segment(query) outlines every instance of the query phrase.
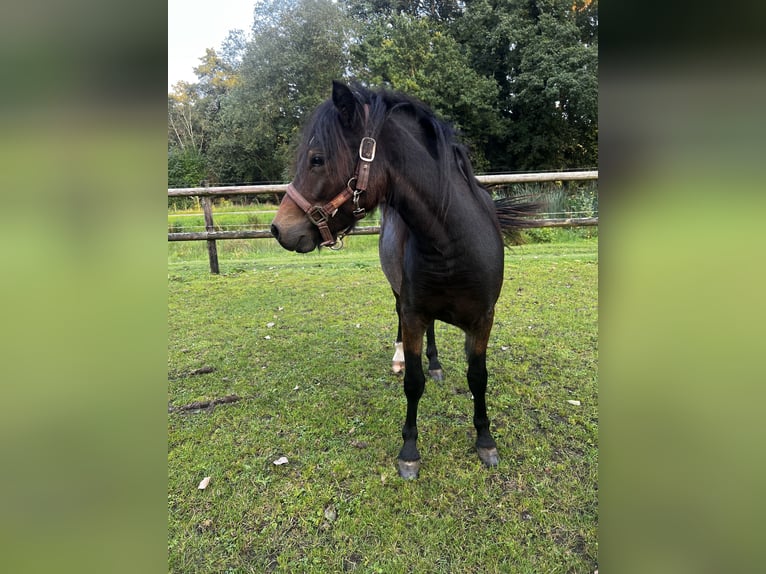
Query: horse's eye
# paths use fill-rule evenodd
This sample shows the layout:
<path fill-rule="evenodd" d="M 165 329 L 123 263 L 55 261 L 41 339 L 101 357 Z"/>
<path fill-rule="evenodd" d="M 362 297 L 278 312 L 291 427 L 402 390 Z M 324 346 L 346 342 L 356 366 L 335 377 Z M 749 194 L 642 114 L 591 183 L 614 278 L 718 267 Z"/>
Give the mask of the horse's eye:
<path fill-rule="evenodd" d="M 324 165 L 324 158 L 320 155 L 315 155 L 311 157 L 310 161 L 310 165 L 313 167 L 319 167 L 323 165 Z"/>

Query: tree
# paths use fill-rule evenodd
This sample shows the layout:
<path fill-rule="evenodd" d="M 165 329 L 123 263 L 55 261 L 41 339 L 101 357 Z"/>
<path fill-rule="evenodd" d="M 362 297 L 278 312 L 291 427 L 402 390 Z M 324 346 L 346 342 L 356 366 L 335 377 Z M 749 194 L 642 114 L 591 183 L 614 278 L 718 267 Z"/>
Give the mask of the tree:
<path fill-rule="evenodd" d="M 228 60 L 220 57 L 214 49 L 208 48 L 194 71 L 199 81 L 195 83 L 179 82 L 173 86 L 173 90 L 168 96 L 168 185 L 173 187 L 182 186 L 196 186 L 208 176 L 207 161 L 207 152 L 211 136 L 216 130 L 217 116 L 223 99 L 238 81 L 236 66 L 236 33 L 229 33 Z"/>
<path fill-rule="evenodd" d="M 183 150 L 194 150 L 198 152 L 202 151 L 205 139 L 203 118 L 200 109 L 198 93 L 195 85 L 182 81 L 173 85 L 173 91 L 168 96 L 168 143 L 169 149 L 176 148 Z"/>
<path fill-rule="evenodd" d="M 496 126 L 494 105 L 497 98 L 497 86 L 491 78 L 483 77 L 472 69 L 467 56 L 443 24 L 433 19 L 415 17 L 404 13 L 376 17 L 373 22 L 366 25 L 351 49 L 355 72 L 362 82 L 374 86 L 384 86 L 410 94 L 426 102 L 438 113 L 449 120 L 457 130 L 463 132 L 463 140 L 470 144 L 474 162 L 480 169 L 485 167 L 484 149 Z"/>
<path fill-rule="evenodd" d="M 254 39 L 246 46 L 239 71 L 239 80 L 222 101 L 216 136 L 209 151 L 210 164 L 218 180 L 228 182 L 286 180 L 290 145 L 306 117 L 328 94 L 332 79 L 341 78 L 349 65 L 346 53 L 347 23 L 341 7 L 330 0 L 271 0 L 257 5 L 252 31 Z"/>
<path fill-rule="evenodd" d="M 195 149 L 200 154 L 205 152 L 210 134 L 223 98 L 236 84 L 238 80 L 237 71 L 234 64 L 221 58 L 214 49 L 208 48 L 194 71 L 198 79 L 197 83 L 179 82 L 173 86 L 173 90 L 168 96 L 168 115 L 169 147 L 177 147 L 183 150 Z"/>
<path fill-rule="evenodd" d="M 592 166 L 598 162 L 597 127 L 598 0 L 350 0 L 343 3 L 330 0 L 264 0 L 256 5 L 250 36 L 234 29 L 218 50 L 207 49 L 196 70 L 198 83 L 176 85 L 168 100 L 169 180 L 195 186 L 203 165 L 206 180 L 224 183 L 288 180 L 292 145 L 307 115 L 329 95 L 332 79 L 357 80 L 372 87 L 386 86 L 420 98 L 455 126 L 471 149 L 477 170 L 508 171 Z"/>
<path fill-rule="evenodd" d="M 204 155 L 207 134 L 198 91 L 196 85 L 185 82 L 180 82 L 175 85 L 172 93 L 168 94 L 168 187 L 190 187 L 197 186 L 206 175 L 206 163 Z M 178 201 L 174 198 L 168 202 L 178 206 Z"/>
<path fill-rule="evenodd" d="M 219 104 L 221 98 L 237 84 L 238 79 L 237 70 L 230 64 L 220 57 L 216 51 L 211 48 L 207 48 L 204 56 L 200 58 L 200 65 L 194 68 L 195 74 L 199 80 L 196 86 L 200 100 L 208 100 L 207 104 Z"/>
<path fill-rule="evenodd" d="M 243 30 L 239 29 L 235 29 L 230 31 L 225 39 L 222 43 L 219 51 L 221 59 L 226 66 L 237 74 L 248 44 L 247 36 Z"/>
<path fill-rule="evenodd" d="M 204 156 L 195 150 L 191 149 L 182 150 L 178 149 L 168 151 L 168 187 L 197 187 L 206 176 L 206 166 Z"/>
<path fill-rule="evenodd" d="M 433 21 L 447 22 L 460 13 L 461 8 L 459 0 L 353 0 L 347 4 L 350 16 L 360 22 L 370 22 L 379 17 L 388 17 L 400 15 L 406 15 L 415 18 L 426 18 Z"/>
<path fill-rule="evenodd" d="M 456 20 L 453 28 L 457 37 L 470 47 L 472 66 L 480 73 L 494 77 L 499 89 L 498 106 L 502 135 L 489 145 L 488 158 L 494 169 L 503 170 L 536 169 L 550 169 L 591 166 L 597 163 L 597 1 L 578 0 L 527 0 L 516 2 L 501 2 L 494 0 L 470 0 L 462 17 Z"/>

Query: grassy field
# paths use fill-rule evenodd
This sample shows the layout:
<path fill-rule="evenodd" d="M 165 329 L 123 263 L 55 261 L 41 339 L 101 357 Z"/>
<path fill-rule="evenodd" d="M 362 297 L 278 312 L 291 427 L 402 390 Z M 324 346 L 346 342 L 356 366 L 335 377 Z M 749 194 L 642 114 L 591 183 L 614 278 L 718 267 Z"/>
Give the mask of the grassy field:
<path fill-rule="evenodd" d="M 347 250 L 297 255 L 274 248 L 274 241 L 258 240 L 260 252 L 224 249 L 220 276 L 209 275 L 202 242 L 200 255 L 169 246 L 168 445 L 169 572 L 471 572 L 592 573 L 597 567 L 597 239 L 523 246 L 507 250 L 505 278 L 488 355 L 489 382 L 488 407 L 501 458 L 498 468 L 483 469 L 473 448 L 472 405 L 465 378 L 461 332 L 439 323 L 436 333 L 446 377 L 443 383 L 428 382 L 419 413 L 421 472 L 418 481 L 405 482 L 397 477 L 396 462 L 406 402 L 399 377 L 389 373 L 396 325 L 392 296 L 377 262 L 376 237 L 353 237 Z M 232 395 L 240 399 L 206 408 L 182 407 Z M 209 487 L 200 491 L 196 485 L 209 475 Z M 272 464 L 282 456 L 287 464 Z"/>

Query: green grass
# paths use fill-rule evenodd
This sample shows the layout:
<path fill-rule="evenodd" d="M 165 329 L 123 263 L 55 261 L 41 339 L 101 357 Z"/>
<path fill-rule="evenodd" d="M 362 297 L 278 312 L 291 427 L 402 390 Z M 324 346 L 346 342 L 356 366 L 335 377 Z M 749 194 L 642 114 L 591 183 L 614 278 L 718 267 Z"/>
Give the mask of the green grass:
<path fill-rule="evenodd" d="M 222 256 L 220 276 L 209 275 L 206 258 L 169 257 L 168 400 L 172 407 L 236 393 L 242 400 L 201 411 L 170 412 L 168 459 L 169 571 L 174 572 L 562 572 L 591 573 L 597 566 L 597 240 L 521 246 L 507 252 L 505 283 L 488 352 L 489 413 L 502 460 L 496 469 L 483 469 L 473 448 L 472 405 L 465 378 L 461 331 L 439 322 L 436 333 L 447 380 L 427 383 L 419 414 L 421 477 L 408 483 L 397 478 L 396 463 L 406 402 L 399 377 L 389 373 L 396 325 L 392 296 L 378 264 L 374 237 L 352 237 L 349 250 L 301 255 L 268 250 L 255 257 Z M 212 477 L 207 490 L 196 489 L 204 476 Z M 191 375 L 202 366 L 214 367 L 213 373 Z M 285 466 L 272 464 L 281 455 L 290 459 Z"/>
<path fill-rule="evenodd" d="M 252 229 L 268 229 L 279 206 L 270 204 L 248 205 L 226 205 L 216 205 L 213 209 L 213 222 L 217 230 Z M 185 210 L 168 210 L 168 232 L 205 231 L 204 215 L 201 209 L 195 207 Z M 368 226 L 379 225 L 380 216 L 377 210 L 364 219 L 361 225 Z"/>
<path fill-rule="evenodd" d="M 237 268 L 247 269 L 255 261 L 263 263 L 266 258 L 277 264 L 292 262 L 303 264 L 307 262 L 329 261 L 328 256 L 333 261 L 343 261 L 349 258 L 361 257 L 377 261 L 378 235 L 353 235 L 345 238 L 344 243 L 348 247 L 337 253 L 315 252 L 305 255 L 290 253 L 281 248 L 274 239 L 263 239 L 225 240 L 215 242 L 220 262 L 229 261 Z M 559 251 L 558 245 L 564 243 L 572 246 L 593 244 L 597 239 L 597 227 L 584 227 L 571 229 L 551 228 L 526 230 L 522 232 L 529 245 L 514 248 L 513 253 L 523 253 L 525 248 L 538 242 L 550 245 L 555 253 Z M 168 260 L 172 264 L 207 261 L 208 257 L 206 241 L 177 241 L 168 243 Z M 365 225 L 372 225 L 376 223 L 366 221 Z M 194 229 L 183 229 L 188 232 Z"/>

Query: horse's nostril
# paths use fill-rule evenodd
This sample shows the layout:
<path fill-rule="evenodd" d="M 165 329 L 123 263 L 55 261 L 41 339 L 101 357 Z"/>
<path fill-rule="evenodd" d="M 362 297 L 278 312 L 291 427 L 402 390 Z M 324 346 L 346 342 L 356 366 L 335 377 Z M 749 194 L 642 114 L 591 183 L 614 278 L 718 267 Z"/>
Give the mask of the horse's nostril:
<path fill-rule="evenodd" d="M 277 227 L 273 224 L 272 224 L 270 228 L 272 236 L 277 239 L 279 238 L 279 231 Z"/>

